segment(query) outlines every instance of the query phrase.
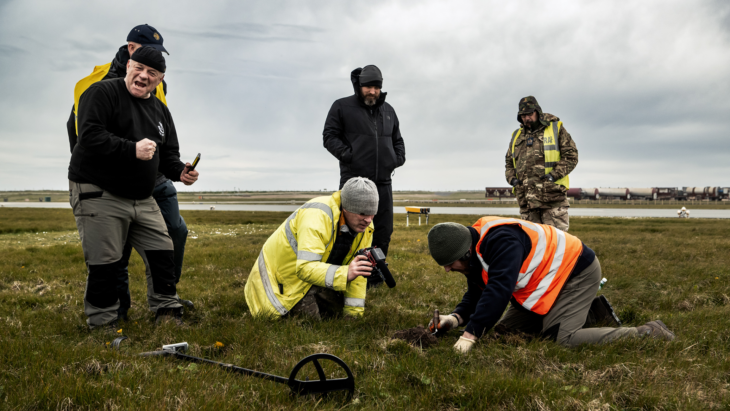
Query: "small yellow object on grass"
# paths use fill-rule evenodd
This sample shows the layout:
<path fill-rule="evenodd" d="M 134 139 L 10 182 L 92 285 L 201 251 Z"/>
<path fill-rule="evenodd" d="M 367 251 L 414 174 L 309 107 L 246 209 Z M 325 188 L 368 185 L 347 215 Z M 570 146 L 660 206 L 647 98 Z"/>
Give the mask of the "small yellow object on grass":
<path fill-rule="evenodd" d="M 216 349 L 217 348 L 221 348 L 224 347 L 224 344 L 220 342 L 217 341 L 215 344 Z"/>
<path fill-rule="evenodd" d="M 116 333 L 121 334 L 123 330 L 123 329 L 120 329 L 116 331 L 118 332 Z"/>

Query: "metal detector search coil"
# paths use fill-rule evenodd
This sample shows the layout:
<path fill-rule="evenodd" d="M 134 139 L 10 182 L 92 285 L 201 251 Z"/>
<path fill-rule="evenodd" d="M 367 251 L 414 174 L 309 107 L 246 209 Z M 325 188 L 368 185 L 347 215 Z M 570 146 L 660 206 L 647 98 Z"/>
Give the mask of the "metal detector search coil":
<path fill-rule="evenodd" d="M 216 365 L 230 372 L 256 377 L 288 385 L 293 394 L 301 395 L 316 394 L 326 394 L 346 390 L 348 401 L 352 398 L 355 388 L 354 376 L 346 363 L 334 355 L 323 353 L 309 355 L 297 363 L 292 370 L 288 378 L 265 373 L 236 366 L 232 364 L 223 363 L 189 355 L 182 353 L 188 349 L 188 342 L 183 342 L 163 346 L 163 350 L 140 353 L 139 355 L 144 357 L 155 356 L 171 356 L 184 361 Z M 320 361 L 331 361 L 344 371 L 347 376 L 346 378 L 328 379 Z M 314 366 L 319 380 L 301 380 L 296 378 L 302 368 L 310 363 Z M 112 345 L 118 349 L 121 342 L 128 338 L 124 336 L 116 339 Z"/>

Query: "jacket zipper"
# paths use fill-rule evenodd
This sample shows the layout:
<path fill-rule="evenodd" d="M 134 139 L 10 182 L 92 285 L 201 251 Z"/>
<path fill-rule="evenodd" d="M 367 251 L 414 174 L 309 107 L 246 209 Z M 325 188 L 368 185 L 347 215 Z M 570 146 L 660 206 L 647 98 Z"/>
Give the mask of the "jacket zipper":
<path fill-rule="evenodd" d="M 375 131 L 376 156 L 376 165 L 375 176 L 375 180 L 378 181 L 379 158 L 379 147 L 377 137 L 378 139 L 377 126 L 377 116 L 373 114 L 373 110 L 371 108 L 370 112 L 373 118 L 374 127 Z"/>

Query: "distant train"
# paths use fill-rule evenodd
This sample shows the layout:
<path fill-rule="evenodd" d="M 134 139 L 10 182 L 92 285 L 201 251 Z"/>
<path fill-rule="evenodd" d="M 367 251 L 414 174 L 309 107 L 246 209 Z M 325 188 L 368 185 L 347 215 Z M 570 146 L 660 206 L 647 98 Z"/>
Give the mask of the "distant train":
<path fill-rule="evenodd" d="M 638 200 L 699 200 L 718 201 L 730 199 L 730 187 L 664 187 L 642 188 L 610 188 L 593 187 L 589 188 L 570 188 L 566 195 L 577 200 L 586 199 L 596 200 L 605 199 Z M 486 192 L 485 197 L 514 198 L 511 187 L 486 187 Z"/>

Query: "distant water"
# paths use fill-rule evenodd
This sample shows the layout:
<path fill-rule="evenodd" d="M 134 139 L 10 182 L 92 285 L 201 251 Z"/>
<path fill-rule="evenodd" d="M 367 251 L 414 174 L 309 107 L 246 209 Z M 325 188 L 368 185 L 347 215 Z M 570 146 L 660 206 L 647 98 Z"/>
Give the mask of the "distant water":
<path fill-rule="evenodd" d="M 637 209 L 615 208 L 570 208 L 570 216 L 613 217 L 673 218 L 677 218 L 676 209 Z M 219 211 L 275 211 L 290 212 L 296 210 L 300 205 L 270 204 L 246 204 L 204 203 L 200 204 L 180 203 L 180 210 L 209 210 L 212 205 Z M 514 207 L 430 207 L 432 214 L 488 215 L 518 215 L 518 208 Z M 63 202 L 0 202 L 0 207 L 54 208 L 70 208 L 70 204 Z M 730 210 L 719 210 L 691 209 L 691 218 L 730 218 Z M 394 206 L 394 213 L 404 214 L 405 210 L 403 206 Z"/>

